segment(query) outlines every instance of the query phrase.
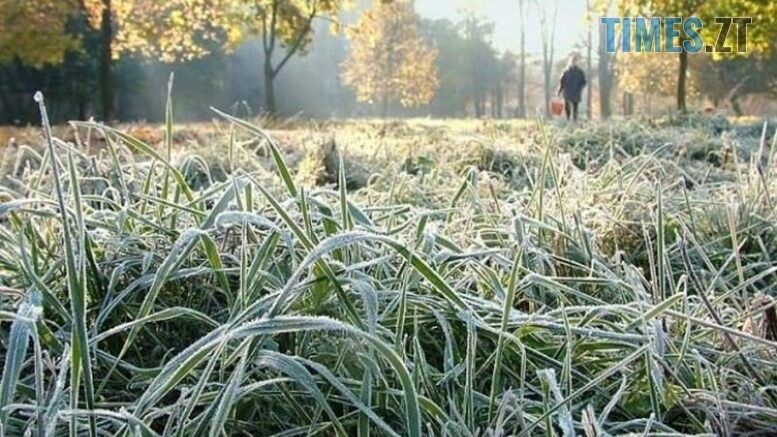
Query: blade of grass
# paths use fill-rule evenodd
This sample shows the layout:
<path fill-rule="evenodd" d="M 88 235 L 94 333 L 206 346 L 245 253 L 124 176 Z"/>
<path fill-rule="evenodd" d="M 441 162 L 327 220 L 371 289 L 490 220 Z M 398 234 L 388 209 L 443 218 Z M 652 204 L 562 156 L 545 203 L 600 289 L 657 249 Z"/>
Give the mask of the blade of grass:
<path fill-rule="evenodd" d="M 67 208 L 60 176 L 51 128 L 42 93 L 36 92 L 35 98 L 40 110 L 43 128 L 51 160 L 52 171 L 59 209 L 63 235 L 66 263 L 66 271 L 73 324 L 71 339 L 73 365 L 71 369 L 71 392 L 70 409 L 78 409 L 78 397 L 81 372 L 83 371 L 87 409 L 94 409 L 94 392 L 90 354 L 89 352 L 86 323 L 86 272 L 84 243 L 85 231 L 81 212 L 80 189 L 71 152 L 68 148 L 68 166 L 70 170 L 70 183 L 73 193 L 78 231 L 79 260 L 76 260 L 76 253 L 73 245 L 70 225 L 67 214 Z M 96 424 L 94 416 L 90 416 L 90 435 L 96 435 Z M 77 417 L 72 415 L 70 433 L 75 434 L 77 430 Z"/>

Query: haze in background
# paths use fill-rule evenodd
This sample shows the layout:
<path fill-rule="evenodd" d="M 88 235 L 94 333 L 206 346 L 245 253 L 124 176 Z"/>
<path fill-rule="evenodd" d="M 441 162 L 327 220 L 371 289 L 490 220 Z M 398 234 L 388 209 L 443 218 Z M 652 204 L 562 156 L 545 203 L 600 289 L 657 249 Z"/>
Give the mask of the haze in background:
<path fill-rule="evenodd" d="M 459 20 L 465 12 L 472 11 L 478 16 L 494 23 L 494 31 L 493 44 L 497 49 L 518 52 L 520 33 L 517 0 L 416 0 L 416 9 L 422 17 L 435 19 L 444 18 L 455 22 Z M 558 5 L 558 13 L 555 37 L 558 56 L 564 57 L 571 51 L 578 49 L 579 42 L 585 39 L 587 29 L 584 20 L 586 9 L 585 0 L 555 0 Z M 537 54 L 541 53 L 540 36 L 540 25 L 536 5 L 531 1 L 526 1 L 527 15 L 527 52 Z M 550 11 L 552 1 L 542 1 L 545 5 Z"/>

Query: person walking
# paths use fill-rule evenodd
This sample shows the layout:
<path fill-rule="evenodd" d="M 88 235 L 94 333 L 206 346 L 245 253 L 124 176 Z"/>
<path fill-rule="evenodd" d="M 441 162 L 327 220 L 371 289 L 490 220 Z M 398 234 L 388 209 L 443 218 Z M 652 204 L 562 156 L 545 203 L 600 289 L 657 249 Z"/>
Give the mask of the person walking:
<path fill-rule="evenodd" d="M 578 109 L 581 99 L 583 90 L 587 83 L 586 77 L 582 69 L 578 66 L 579 58 L 579 54 L 573 54 L 570 58 L 569 65 L 562 74 L 558 90 L 558 95 L 563 97 L 565 105 L 565 113 L 568 121 L 572 117 L 576 122 L 578 118 Z"/>

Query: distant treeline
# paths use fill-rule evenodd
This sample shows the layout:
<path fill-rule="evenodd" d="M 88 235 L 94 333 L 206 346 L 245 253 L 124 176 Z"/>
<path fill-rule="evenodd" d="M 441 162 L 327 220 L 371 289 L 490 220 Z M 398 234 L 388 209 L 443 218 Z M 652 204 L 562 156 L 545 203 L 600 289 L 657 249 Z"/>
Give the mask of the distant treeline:
<path fill-rule="evenodd" d="M 543 24 L 542 54 L 501 52 L 492 45 L 493 24 L 472 14 L 464 14 L 458 21 L 406 19 L 415 22 L 408 23 L 434 54 L 434 97 L 404 108 L 399 97 L 363 104 L 353 89 L 361 74 L 372 73 L 370 53 L 363 55 L 361 69 L 351 69 L 348 81 L 343 67 L 355 43 L 342 29 L 354 23 L 371 2 L 361 1 L 357 11 L 350 11 L 335 33 L 329 21 L 309 15 L 309 29 L 303 26 L 276 47 L 267 47 L 270 40 L 261 34 L 243 38 L 233 46 L 201 39 L 192 49 L 208 55 L 165 57 L 179 48 L 174 40 L 158 55 L 142 49 L 120 55 L 103 49 L 117 44 L 116 34 L 106 33 L 105 23 L 115 23 L 118 19 L 98 21 L 99 13 L 85 16 L 48 8 L 46 18 L 69 16 L 59 31 L 51 24 L 53 38 L 62 33 L 77 35 L 77 48 L 69 49 L 67 38 L 47 52 L 38 30 L 19 25 L 19 36 L 0 35 L 0 101 L 0 124 L 35 124 L 39 118 L 31 97 L 37 89 L 45 93 L 54 122 L 89 118 L 154 122 L 162 119 L 168 77 L 175 72 L 173 97 L 176 120 L 187 121 L 209 119 L 211 105 L 242 115 L 275 114 L 310 118 L 390 116 L 473 117 L 503 118 L 532 116 L 546 112 L 560 73 L 568 59 L 554 54 L 553 35 L 557 31 L 550 4 L 557 8 L 559 4 L 518 2 L 521 20 L 539 18 Z M 777 92 L 777 56 L 767 40 L 776 32 L 759 29 L 764 42 L 758 56 L 717 59 L 709 55 L 695 55 L 680 63 L 674 54 L 605 54 L 602 50 L 602 35 L 592 24 L 590 33 L 577 46 L 589 83 L 582 113 L 605 117 L 615 114 L 653 113 L 672 106 L 684 111 L 686 95 L 692 110 L 724 109 L 730 113 L 765 112 Z M 12 39 L 27 40 L 31 51 L 42 47 L 40 56 L 26 57 L 24 49 L 10 50 Z M 747 97 L 762 96 L 767 105 L 742 105 Z M 17 13 L 31 20 L 43 16 L 34 8 Z M 295 34 L 304 42 L 286 58 L 295 41 Z M 137 42 L 122 35 L 124 46 Z M 395 70 L 394 64 L 383 65 L 387 71 Z M 537 35 L 529 36 L 536 46 Z M 265 23 L 276 21 L 264 16 Z M 381 79 L 382 70 L 373 76 Z"/>
<path fill-rule="evenodd" d="M 174 98 L 176 119 L 199 120 L 211 117 L 210 106 L 230 109 L 242 114 L 263 112 L 265 100 L 262 71 L 264 56 L 260 39 L 248 41 L 231 53 L 216 49 L 211 55 L 185 62 L 165 63 L 137 56 L 125 56 L 115 62 L 113 70 L 114 106 L 113 118 L 122 121 L 157 121 L 162 118 L 168 76 L 174 71 Z M 456 117 L 469 115 L 514 116 L 515 102 L 508 104 L 508 99 L 515 99 L 516 56 L 510 52 L 499 53 L 490 42 L 490 26 L 470 16 L 457 24 L 448 20 L 422 21 L 422 32 L 436 48 L 440 84 L 432 103 L 418 108 L 403 108 L 397 104 L 390 104 L 390 116 L 417 116 Z M 31 97 L 36 90 L 45 92 L 54 120 L 81 119 L 99 115 L 99 62 L 88 40 L 84 51 L 68 53 L 61 65 L 36 68 L 15 61 L 0 65 L 0 124 L 27 124 L 39 119 Z M 315 118 L 380 115 L 378 108 L 357 102 L 354 92 L 342 83 L 341 67 L 348 54 L 348 41 L 344 36 L 332 34 L 326 25 L 318 24 L 308 54 L 292 57 L 276 83 L 278 113 L 288 116 L 298 114 Z"/>

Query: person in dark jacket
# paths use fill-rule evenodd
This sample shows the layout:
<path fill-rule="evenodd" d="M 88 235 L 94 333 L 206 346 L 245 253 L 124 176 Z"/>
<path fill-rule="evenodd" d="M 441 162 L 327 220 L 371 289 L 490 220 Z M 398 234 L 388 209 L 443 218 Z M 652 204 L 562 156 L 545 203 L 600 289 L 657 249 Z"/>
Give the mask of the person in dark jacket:
<path fill-rule="evenodd" d="M 578 118 L 578 109 L 581 99 L 583 90 L 587 83 L 585 75 L 581 68 L 578 67 L 579 56 L 575 54 L 570 59 L 569 65 L 563 73 L 561 77 L 558 91 L 558 95 L 563 95 L 565 103 L 565 113 L 568 120 L 572 117 L 576 122 Z"/>

